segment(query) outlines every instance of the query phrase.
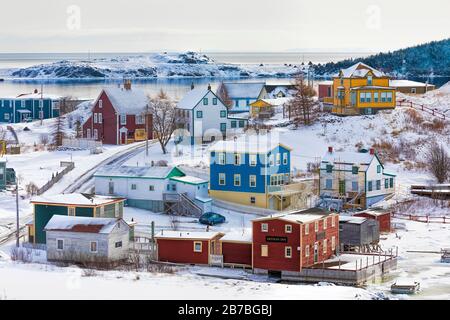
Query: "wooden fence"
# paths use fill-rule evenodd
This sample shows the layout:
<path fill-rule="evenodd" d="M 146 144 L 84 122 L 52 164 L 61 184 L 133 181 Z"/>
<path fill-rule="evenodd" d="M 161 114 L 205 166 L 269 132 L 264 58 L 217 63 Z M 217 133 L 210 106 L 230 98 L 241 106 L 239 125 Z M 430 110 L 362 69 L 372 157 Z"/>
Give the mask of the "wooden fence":
<path fill-rule="evenodd" d="M 447 116 L 443 113 L 435 110 L 422 104 L 418 104 L 411 101 L 407 101 L 406 99 L 402 100 L 398 100 L 397 102 L 397 106 L 402 107 L 407 107 L 428 113 L 438 118 L 445 120 L 447 119 Z"/>
<path fill-rule="evenodd" d="M 65 168 L 65 169 L 53 176 L 51 180 L 49 181 L 37 191 L 37 195 L 40 195 L 46 192 L 47 191 L 54 185 L 62 179 L 62 177 L 71 171 L 75 168 L 75 166 L 73 162 L 68 162 Z"/>
<path fill-rule="evenodd" d="M 80 149 L 86 149 L 101 148 L 102 146 L 102 142 L 89 139 L 75 138 L 77 139 L 63 139 L 62 144 L 63 147 L 77 148 Z"/>
<path fill-rule="evenodd" d="M 440 216 L 420 215 L 407 214 L 397 213 L 393 213 L 392 216 L 394 218 L 419 222 L 426 223 L 435 223 L 450 224 L 450 217 L 448 216 Z"/>

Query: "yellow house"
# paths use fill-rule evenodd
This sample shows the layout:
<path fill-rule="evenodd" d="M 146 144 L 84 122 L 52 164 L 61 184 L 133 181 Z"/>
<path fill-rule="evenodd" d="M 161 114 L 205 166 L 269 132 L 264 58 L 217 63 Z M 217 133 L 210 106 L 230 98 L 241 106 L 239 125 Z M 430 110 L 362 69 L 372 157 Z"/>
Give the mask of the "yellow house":
<path fill-rule="evenodd" d="M 342 115 L 373 114 L 380 110 L 387 109 L 394 109 L 396 105 L 396 89 L 389 86 L 390 77 L 380 71 L 360 62 L 346 69 L 342 69 L 337 76 L 333 78 L 333 92 L 334 92 L 332 113 Z"/>

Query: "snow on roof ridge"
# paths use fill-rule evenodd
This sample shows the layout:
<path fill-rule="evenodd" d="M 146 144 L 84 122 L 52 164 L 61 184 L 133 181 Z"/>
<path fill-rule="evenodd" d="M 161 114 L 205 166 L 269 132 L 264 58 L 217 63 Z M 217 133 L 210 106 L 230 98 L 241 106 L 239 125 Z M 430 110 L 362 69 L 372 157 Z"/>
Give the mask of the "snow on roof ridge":
<path fill-rule="evenodd" d="M 146 109 L 148 102 L 148 98 L 144 91 L 140 89 L 136 88 L 132 88 L 128 90 L 124 88 L 120 87 L 108 87 L 103 89 L 106 94 L 117 111 L 124 114 L 141 114 Z"/>
<path fill-rule="evenodd" d="M 206 88 L 199 87 L 193 89 L 185 94 L 182 99 L 178 102 L 177 107 L 183 109 L 192 109 L 199 103 L 201 99 L 207 95 L 210 91 L 210 89 Z"/>
<path fill-rule="evenodd" d="M 111 165 L 107 165 L 100 168 L 95 172 L 94 176 L 99 176 L 103 175 L 110 176 L 130 176 L 152 178 L 165 178 L 172 170 L 176 168 L 181 171 L 183 171 L 179 168 L 174 166 L 123 166 Z"/>
<path fill-rule="evenodd" d="M 65 230 L 69 231 L 78 226 L 87 226 L 94 227 L 92 226 L 102 227 L 98 229 L 91 229 L 90 232 L 101 233 L 109 233 L 112 229 L 112 227 L 118 223 L 122 219 L 118 218 L 99 218 L 89 217 L 71 216 L 53 215 L 52 217 L 46 225 L 44 229 L 48 231 L 55 230 Z M 87 229 L 85 232 L 89 232 Z"/>
<path fill-rule="evenodd" d="M 268 152 L 272 150 L 278 146 L 283 144 L 278 140 L 275 136 L 273 140 L 269 135 L 256 135 L 254 136 L 246 136 L 232 140 L 222 140 L 217 142 L 210 147 L 210 151 L 214 151 L 221 152 L 219 151 L 230 152 L 238 152 L 242 153 L 257 152 L 257 153 Z"/>

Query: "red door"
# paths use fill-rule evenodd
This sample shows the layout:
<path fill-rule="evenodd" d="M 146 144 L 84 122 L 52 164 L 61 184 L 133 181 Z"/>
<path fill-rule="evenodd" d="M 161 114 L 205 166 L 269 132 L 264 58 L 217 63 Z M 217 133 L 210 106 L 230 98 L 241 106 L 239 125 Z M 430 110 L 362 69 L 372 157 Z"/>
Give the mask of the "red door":
<path fill-rule="evenodd" d="M 121 144 L 126 144 L 126 134 L 125 132 L 121 132 Z"/>

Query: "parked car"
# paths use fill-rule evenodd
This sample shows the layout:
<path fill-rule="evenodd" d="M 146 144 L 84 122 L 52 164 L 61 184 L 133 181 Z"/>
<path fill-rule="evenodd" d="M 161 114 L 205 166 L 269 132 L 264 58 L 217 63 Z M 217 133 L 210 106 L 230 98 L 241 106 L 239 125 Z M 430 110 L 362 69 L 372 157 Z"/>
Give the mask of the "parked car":
<path fill-rule="evenodd" d="M 223 216 L 219 214 L 211 212 L 203 214 L 199 219 L 199 222 L 202 224 L 209 225 L 211 226 L 224 223 L 226 220 L 227 219 Z"/>

